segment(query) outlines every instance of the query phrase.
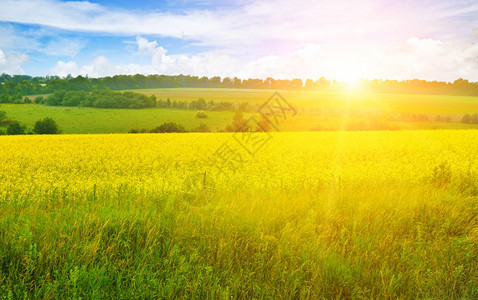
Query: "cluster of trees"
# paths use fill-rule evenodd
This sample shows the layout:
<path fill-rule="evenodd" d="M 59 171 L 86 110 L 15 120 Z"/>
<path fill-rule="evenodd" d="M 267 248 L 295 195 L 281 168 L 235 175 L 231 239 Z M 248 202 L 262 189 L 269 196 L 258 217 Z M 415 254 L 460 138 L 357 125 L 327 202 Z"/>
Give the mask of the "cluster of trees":
<path fill-rule="evenodd" d="M 195 110 L 211 110 L 215 111 L 232 110 L 236 110 L 249 111 L 253 109 L 248 103 L 241 103 L 236 106 L 234 103 L 225 101 L 217 102 L 211 101 L 207 102 L 202 98 L 190 102 L 180 101 L 171 101 L 169 98 L 165 100 L 157 99 L 155 95 L 147 96 L 143 94 L 131 92 L 117 92 L 109 90 L 103 90 L 90 92 L 82 91 L 69 91 L 61 90 L 55 92 L 47 97 L 37 96 L 32 100 L 27 97 L 16 103 L 32 103 L 43 104 L 51 106 L 74 106 L 87 107 L 110 108 L 131 108 L 135 109 L 156 107 L 163 108 L 188 109 Z M 197 116 L 200 118 L 205 116 Z"/>
<path fill-rule="evenodd" d="M 88 107 L 111 108 L 133 108 L 135 109 L 139 108 L 156 107 L 156 97 L 153 95 L 149 97 L 143 94 L 128 92 L 115 92 L 107 90 L 95 91 L 89 93 L 85 91 L 67 91 L 61 90 L 55 92 L 42 101 L 44 104 L 54 106 L 81 106 Z M 38 102 L 36 98 L 34 102 Z"/>
<path fill-rule="evenodd" d="M 58 134 L 62 132 L 56 122 L 51 118 L 46 117 L 37 121 L 34 126 L 33 131 L 29 132 L 26 131 L 26 125 L 21 125 L 18 121 L 10 120 L 6 119 L 6 114 L 4 111 L 0 111 L 0 126 L 7 125 L 5 130 L 0 128 L 0 135 L 12 135 L 35 134 Z"/>
<path fill-rule="evenodd" d="M 190 109 L 193 110 L 204 110 L 219 111 L 230 110 L 228 111 L 239 109 L 237 110 L 248 111 L 252 109 L 252 108 L 249 104 L 245 103 L 238 104 L 237 107 L 231 102 L 224 101 L 216 102 L 212 101 L 206 102 L 206 100 L 202 98 L 197 99 L 190 102 L 182 101 L 171 101 L 169 98 L 165 100 L 161 99 L 157 100 L 157 107 L 162 108 Z"/>
<path fill-rule="evenodd" d="M 259 118 L 258 124 L 253 124 L 245 119 L 243 114 L 241 111 L 237 111 L 233 117 L 231 123 L 227 125 L 225 129 L 220 131 L 231 132 L 261 131 L 270 131 L 270 126 L 269 121 L 263 118 Z M 166 122 L 161 125 L 154 128 L 150 130 L 144 129 L 139 130 L 135 129 L 130 130 L 129 133 L 181 133 L 188 132 L 184 126 L 180 124 L 173 122 Z M 189 132 L 212 132 L 208 125 L 202 123 L 196 128 L 195 128 Z"/>
<path fill-rule="evenodd" d="M 304 83 L 301 79 L 283 80 L 270 78 L 264 79 L 241 79 L 236 77 L 232 78 L 227 77 L 223 78 L 217 76 L 213 77 L 203 77 L 184 75 L 176 75 L 172 76 L 164 75 L 117 75 L 112 77 L 90 78 L 81 76 L 60 78 L 58 76 L 34 77 L 23 75 L 12 76 L 4 74 L 0 76 L 0 96 L 0 102 L 11 103 L 26 95 L 49 94 L 59 90 L 80 91 L 114 90 L 160 88 L 196 87 L 209 88 L 233 88 L 256 89 L 269 89 L 318 90 L 326 88 L 343 88 L 343 83 L 328 80 L 323 77 L 317 80 L 307 79 Z M 415 79 L 402 81 L 392 80 L 362 80 L 361 85 L 373 92 L 396 93 L 444 94 L 474 96 L 478 96 L 478 82 L 470 82 L 464 79 L 459 79 L 451 83 L 436 81 L 428 81 Z"/>
<path fill-rule="evenodd" d="M 471 115 L 469 114 L 465 114 L 462 118 L 462 123 L 471 124 L 478 124 L 478 113 L 476 113 Z"/>
<path fill-rule="evenodd" d="M 401 81 L 393 80 L 361 80 L 360 83 L 362 87 L 371 91 L 379 93 L 399 93 L 422 94 L 454 95 L 471 96 L 478 96 L 478 82 L 472 82 L 460 78 L 451 83 L 439 81 L 433 81 L 417 80 L 419 79 Z"/>
<path fill-rule="evenodd" d="M 130 133 L 183 133 L 188 132 L 184 126 L 175 122 L 167 122 L 150 130 L 144 129 L 139 130 L 137 129 L 133 129 L 128 132 Z M 211 132 L 211 129 L 205 124 L 201 124 L 196 128 L 191 131 L 192 132 Z"/>
<path fill-rule="evenodd" d="M 230 110 L 237 110 L 248 111 L 253 109 L 249 104 L 245 103 L 238 104 L 237 107 L 231 102 L 222 101 L 218 102 L 211 101 L 207 102 L 202 98 L 197 99 L 190 102 L 176 101 L 158 99 L 153 95 L 149 97 L 143 94 L 131 92 L 118 92 L 107 90 L 89 92 L 83 91 L 67 91 L 61 90 L 55 92 L 47 97 L 37 96 L 32 101 L 26 97 L 23 103 L 31 103 L 31 102 L 53 106 L 76 106 L 87 107 L 110 108 L 131 108 L 135 109 L 152 107 L 199 110 L 211 110 L 215 111 Z M 205 118 L 202 115 L 197 118 Z"/>

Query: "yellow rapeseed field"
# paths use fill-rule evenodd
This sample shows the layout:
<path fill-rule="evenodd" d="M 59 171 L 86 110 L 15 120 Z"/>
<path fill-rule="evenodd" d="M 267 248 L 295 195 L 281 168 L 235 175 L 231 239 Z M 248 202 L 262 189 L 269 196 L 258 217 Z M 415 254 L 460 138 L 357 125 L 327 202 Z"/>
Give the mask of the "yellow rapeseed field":
<path fill-rule="evenodd" d="M 223 146 L 238 147 L 231 134 L 217 133 L 106 135 L 2 136 L 0 142 L 0 295 L 45 297 L 95 295 L 99 297 L 267 297 L 450 298 L 478 296 L 478 130 L 436 131 L 327 132 L 273 133 L 268 142 L 252 156 L 242 150 L 219 167 L 218 162 L 224 158 Z"/>
<path fill-rule="evenodd" d="M 427 183 L 440 166 L 449 167 L 451 183 L 478 172 L 478 130 L 457 131 L 357 132 L 289 133 L 275 133 L 267 145 L 254 156 L 242 154 L 242 161 L 220 172 L 221 189 L 228 190 L 245 186 L 253 190 L 274 190 L 282 185 L 299 189 L 325 187 L 340 183 L 345 186 L 356 185 L 379 186 L 388 185 L 392 188 L 399 186 L 410 186 Z M 212 134 L 120 135 L 75 135 L 2 137 L 1 142 L 0 178 L 1 200 L 6 201 L 15 195 L 27 194 L 32 196 L 53 190 L 64 190 L 70 192 L 90 191 L 94 185 L 102 189 L 114 190 L 123 185 L 127 185 L 145 193 L 174 192 L 181 189 L 185 179 L 210 169 L 211 158 L 224 141 L 234 144 L 230 134 Z M 212 176 L 217 176 L 217 168 L 212 168 Z"/>

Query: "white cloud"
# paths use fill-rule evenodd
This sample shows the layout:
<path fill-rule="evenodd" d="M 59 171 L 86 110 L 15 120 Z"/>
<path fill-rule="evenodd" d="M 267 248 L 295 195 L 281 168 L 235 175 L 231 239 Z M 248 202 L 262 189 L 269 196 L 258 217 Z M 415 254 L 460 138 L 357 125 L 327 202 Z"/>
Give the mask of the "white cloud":
<path fill-rule="evenodd" d="M 104 56 L 97 57 L 92 63 L 84 65 L 80 67 L 73 61 L 68 62 L 58 61 L 56 65 L 51 71 L 54 75 L 66 76 L 67 74 L 78 75 L 87 75 L 93 77 L 111 76 L 117 74 L 165 74 L 170 75 L 187 74 L 201 76 L 231 76 L 237 69 L 239 62 L 228 55 L 217 52 L 207 52 L 194 55 L 167 55 L 167 51 L 155 41 L 150 42 L 146 39 L 138 36 L 136 41 L 137 49 L 137 55 L 149 57 L 149 64 L 133 64 L 117 65 L 113 64 Z"/>
<path fill-rule="evenodd" d="M 401 79 L 416 78 L 450 80 L 460 77 L 477 80 L 476 53 L 477 42 L 472 30 L 478 27 L 478 18 L 471 17 L 478 12 L 478 6 L 472 0 L 448 0 L 425 1 L 414 0 L 392 1 L 374 0 L 360 1 L 302 0 L 298 1 L 282 0 L 244 1 L 242 5 L 224 6 L 218 9 L 184 10 L 180 13 L 160 11 L 119 10 L 84 1 L 33 0 L 2 0 L 1 21 L 35 24 L 72 31 L 108 33 L 126 35 L 154 35 L 177 38 L 189 41 L 191 45 L 207 46 L 216 50 L 190 55 L 170 55 L 164 47 L 153 41 L 138 37 L 136 41 L 137 55 L 151 59 L 148 64 L 131 64 L 115 65 L 105 57 L 99 57 L 89 64 L 75 67 L 66 63 L 56 65 L 53 71 L 59 73 L 70 69 L 74 72 L 94 76 L 112 75 L 122 73 L 211 75 L 248 77 L 317 78 L 323 76 L 330 78 L 343 79 L 352 75 L 370 78 L 394 78 Z M 84 46 L 81 40 L 60 40 L 45 46 L 36 46 L 38 50 L 51 55 L 75 56 Z M 17 41 L 15 45 L 28 44 L 23 41 Z M 5 45 L 9 39 L 2 39 Z"/>
<path fill-rule="evenodd" d="M 478 25 L 477 20 L 460 23 L 460 27 L 456 29 L 454 17 L 478 12 L 478 7 L 463 0 L 454 1 L 454 5 L 448 4 L 446 0 L 437 1 L 432 5 L 418 1 L 406 1 L 394 2 L 378 0 L 354 1 L 304 0 L 300 1 L 276 0 L 246 2 L 241 6 L 235 6 L 213 10 L 185 10 L 182 14 L 163 11 L 127 11 L 109 8 L 85 1 L 31 0 L 2 0 L 1 21 L 43 25 L 73 31 L 114 33 L 126 35 L 151 34 L 190 40 L 202 45 L 208 45 L 242 51 L 247 50 L 252 51 L 251 47 L 259 45 L 265 46 L 276 41 L 288 42 L 302 47 L 305 43 L 335 42 L 346 39 L 365 39 L 381 42 L 416 36 L 429 36 L 437 39 L 451 31 L 456 31 L 471 24 Z M 283 47 L 289 46 L 283 43 Z"/>
<path fill-rule="evenodd" d="M 28 31 L 22 32 L 15 29 L 11 24 L 0 24 L 0 48 L 7 50 L 14 51 L 39 52 L 47 55 L 58 56 L 65 56 L 74 57 L 86 46 L 87 40 L 83 38 L 67 38 L 55 35 L 56 33 L 46 30 Z M 44 39 L 47 38 L 47 42 L 40 42 L 40 40 Z"/>
<path fill-rule="evenodd" d="M 23 74 L 22 64 L 24 64 L 28 59 L 28 55 L 24 54 L 25 53 L 9 54 L 10 55 L 5 54 L 3 50 L 1 48 L 0 50 L 0 74 L 2 73 L 13 74 Z"/>
<path fill-rule="evenodd" d="M 73 57 L 77 55 L 86 45 L 86 39 L 64 38 L 60 38 L 50 40 L 44 47 L 39 47 L 37 50 L 42 53 L 49 55 L 56 56 L 66 56 Z"/>
<path fill-rule="evenodd" d="M 6 50 L 19 51 L 30 50 L 39 47 L 39 44 L 36 39 L 30 37 L 20 33 L 16 31 L 12 25 L 6 24 L 0 24 L 0 48 Z"/>
<path fill-rule="evenodd" d="M 405 47 L 402 51 L 381 57 L 380 66 L 381 67 L 380 74 L 382 78 L 393 69 L 396 77 L 400 79 L 419 78 L 429 80 L 439 80 L 452 81 L 458 78 L 478 79 L 478 43 L 473 44 L 465 43 L 452 43 L 429 39 L 410 38 L 406 43 Z"/>
<path fill-rule="evenodd" d="M 68 75 L 69 74 L 73 74 L 77 75 L 79 74 L 79 70 L 77 65 L 75 62 L 71 61 L 68 62 L 58 61 L 56 65 L 52 70 L 53 74 L 58 75 L 64 77 Z"/>
<path fill-rule="evenodd" d="M 73 75 L 87 75 L 94 77 L 111 76 L 117 74 L 165 74 L 169 75 L 186 74 L 200 76 L 211 76 L 251 78 L 286 78 L 317 79 L 323 76 L 330 79 L 347 80 L 355 77 L 372 79 L 377 78 L 400 79 L 398 80 L 417 78 L 429 80 L 439 80 L 452 81 L 460 77 L 465 78 L 478 78 L 478 44 L 453 44 L 431 39 L 412 38 L 399 47 L 371 49 L 358 45 L 344 49 L 313 44 L 309 44 L 287 55 L 270 55 L 250 60 L 239 60 L 227 54 L 215 51 L 202 53 L 194 55 L 168 55 L 167 50 L 154 41 L 150 41 L 142 37 L 136 37 L 137 55 L 149 58 L 149 64 L 133 64 L 117 65 L 113 64 L 104 56 L 97 57 L 92 63 L 79 67 L 74 61 L 67 62 L 59 61 L 52 72 L 60 76 Z"/>

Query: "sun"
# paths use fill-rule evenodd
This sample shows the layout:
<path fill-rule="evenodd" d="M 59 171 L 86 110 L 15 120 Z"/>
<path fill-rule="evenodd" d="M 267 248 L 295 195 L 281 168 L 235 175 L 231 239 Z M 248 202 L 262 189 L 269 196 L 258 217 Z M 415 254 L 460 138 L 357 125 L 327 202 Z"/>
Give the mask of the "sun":
<path fill-rule="evenodd" d="M 344 84 L 345 88 L 350 91 L 357 90 L 361 88 L 361 84 L 360 80 L 363 78 L 362 74 L 359 70 L 350 68 L 345 70 L 344 70 L 341 75 L 341 80 Z"/>

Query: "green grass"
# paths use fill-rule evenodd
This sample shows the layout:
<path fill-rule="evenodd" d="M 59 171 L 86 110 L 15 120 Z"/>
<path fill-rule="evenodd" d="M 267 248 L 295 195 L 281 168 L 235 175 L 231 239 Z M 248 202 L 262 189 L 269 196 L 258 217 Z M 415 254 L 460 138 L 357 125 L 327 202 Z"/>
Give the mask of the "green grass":
<path fill-rule="evenodd" d="M 18 121 L 29 128 L 33 128 L 35 122 L 44 117 L 51 117 L 58 123 L 63 132 L 67 134 L 74 133 L 82 134 L 87 133 L 125 133 L 132 129 L 151 129 L 164 123 L 174 121 L 184 125 L 186 129 L 191 130 L 203 123 L 207 124 L 213 131 L 224 129 L 227 124 L 231 122 L 234 112 L 207 112 L 208 118 L 204 119 L 200 119 L 196 118 L 196 111 L 190 110 L 162 109 L 110 109 L 67 107 L 58 107 L 30 104 L 17 105 L 13 104 L 2 104 L 0 110 L 6 111 L 8 117 Z"/>

